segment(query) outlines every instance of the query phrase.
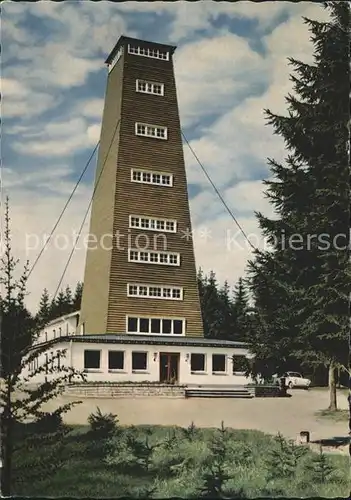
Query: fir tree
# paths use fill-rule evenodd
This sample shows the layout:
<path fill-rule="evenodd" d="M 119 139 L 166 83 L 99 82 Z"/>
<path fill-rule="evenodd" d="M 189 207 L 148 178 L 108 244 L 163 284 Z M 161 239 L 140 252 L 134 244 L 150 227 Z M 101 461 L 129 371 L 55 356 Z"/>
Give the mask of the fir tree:
<path fill-rule="evenodd" d="M 200 490 L 201 491 L 201 495 L 205 497 L 218 498 L 223 496 L 225 484 L 231 478 L 228 453 L 229 434 L 222 421 L 220 430 L 217 430 L 209 445 L 210 454 L 205 462 L 203 471 L 201 477 L 203 484 Z"/>
<path fill-rule="evenodd" d="M 295 94 L 287 96 L 288 116 L 279 116 L 267 110 L 267 118 L 276 133 L 283 137 L 288 153 L 285 165 L 281 165 L 273 160 L 269 161 L 274 179 L 266 183 L 266 194 L 279 217 L 273 221 L 257 213 L 260 228 L 272 246 L 272 252 L 256 252 L 255 261 L 251 263 L 251 284 L 256 303 L 259 326 L 253 342 L 258 361 L 266 364 L 266 370 L 284 371 L 298 360 L 303 364 L 325 365 L 329 367 L 330 409 L 336 409 L 335 368 L 347 365 L 348 293 L 350 277 L 347 248 L 350 216 L 349 209 L 349 174 L 347 148 L 348 131 L 349 69 L 348 55 L 349 41 L 349 5 L 345 3 L 328 2 L 324 5 L 332 13 L 330 22 L 319 22 L 305 19 L 311 32 L 314 46 L 314 64 L 289 59 L 295 73 L 291 77 Z"/>
<path fill-rule="evenodd" d="M 81 302 L 83 289 L 83 284 L 82 282 L 78 282 L 76 286 L 75 292 L 74 294 L 72 308 L 72 312 L 74 312 L 80 310 L 81 306 Z"/>
<path fill-rule="evenodd" d="M 65 294 L 63 290 L 61 290 L 57 295 L 54 308 L 56 317 L 60 317 L 68 313 L 68 307 Z"/>
<path fill-rule="evenodd" d="M 43 292 L 40 300 L 38 312 L 36 316 L 36 319 L 40 328 L 42 328 L 49 322 L 51 318 L 50 311 L 50 299 L 49 294 L 47 289 L 45 288 Z"/>
<path fill-rule="evenodd" d="M 66 314 L 73 312 L 73 299 L 72 292 L 69 286 L 70 285 L 67 285 L 65 291 L 65 300 Z"/>
<path fill-rule="evenodd" d="M 233 326 L 235 330 L 235 340 L 239 340 L 246 341 L 249 336 L 249 320 L 250 322 L 249 314 L 248 295 L 244 285 L 244 282 L 242 278 L 239 278 L 238 282 L 234 290 L 234 295 L 232 309 L 233 322 Z"/>
<path fill-rule="evenodd" d="M 14 278 L 19 261 L 14 258 L 12 254 L 11 243 L 9 207 L 9 202 L 7 198 L 5 208 L 4 249 L 4 253 L 0 261 L 0 283 L 4 285 L 5 293 L 0 298 L 1 346 L 1 378 L 7 377 L 16 369 L 20 366 L 23 354 L 26 349 L 31 346 L 36 330 L 35 321 L 25 306 L 25 300 L 26 292 L 25 287 L 28 274 L 28 262 L 25 266 L 22 276 L 17 280 Z"/>
<path fill-rule="evenodd" d="M 275 439 L 276 443 L 276 447 L 269 451 L 265 460 L 265 463 L 268 470 L 268 480 L 273 480 L 285 478 L 294 478 L 296 474 L 298 462 L 305 455 L 307 451 L 304 447 L 295 445 L 292 441 L 287 441 L 279 432 Z"/>
<path fill-rule="evenodd" d="M 198 278 L 200 283 L 199 289 L 200 291 L 200 298 L 203 321 L 204 331 L 205 337 L 217 338 L 221 338 L 221 327 L 223 320 L 221 305 L 219 296 L 217 280 L 214 272 L 211 270 L 209 276 L 203 276 L 201 271 Z"/>
<path fill-rule="evenodd" d="M 322 446 L 320 446 L 319 453 L 314 455 L 311 461 L 306 464 L 306 469 L 309 471 L 312 483 L 325 483 L 329 481 L 334 476 L 336 472 L 334 468 L 330 463 L 329 459 L 323 451 Z"/>
<path fill-rule="evenodd" d="M 36 339 L 39 333 L 36 323 L 26 310 L 24 303 L 28 273 L 28 266 L 26 265 L 24 271 L 17 281 L 15 277 L 19 261 L 14 259 L 11 248 L 9 207 L 7 199 L 5 214 L 5 251 L 0 263 L 1 270 L 0 279 L 4 286 L 5 292 L 0 298 L 1 341 L 1 375 L 0 404 L 2 409 L 1 422 L 1 450 L 2 454 L 1 491 L 4 496 L 11 496 L 14 478 L 13 471 L 13 455 L 15 448 L 15 426 L 30 419 L 34 418 L 40 421 L 47 413 L 42 410 L 42 405 L 63 392 L 65 384 L 70 380 L 74 381 L 76 377 L 84 380 L 84 376 L 72 368 L 58 367 L 58 358 L 65 358 L 65 350 L 56 351 L 52 356 L 50 365 L 43 365 L 39 362 L 48 345 L 33 347 L 32 341 Z M 50 380 L 31 388 L 30 383 L 33 377 L 44 374 L 58 374 Z M 55 411 L 55 419 L 63 413 L 69 410 L 76 402 L 70 402 L 59 407 Z M 37 369 L 27 370 L 36 361 Z M 25 371 L 29 372 L 26 376 L 22 375 Z M 22 393 L 22 397 L 17 396 Z"/>
<path fill-rule="evenodd" d="M 230 297 L 230 288 L 226 280 L 224 284 L 220 289 L 218 295 L 221 313 L 221 321 L 219 331 L 219 337 L 222 339 L 235 339 L 235 334 L 233 318 L 233 306 Z"/>

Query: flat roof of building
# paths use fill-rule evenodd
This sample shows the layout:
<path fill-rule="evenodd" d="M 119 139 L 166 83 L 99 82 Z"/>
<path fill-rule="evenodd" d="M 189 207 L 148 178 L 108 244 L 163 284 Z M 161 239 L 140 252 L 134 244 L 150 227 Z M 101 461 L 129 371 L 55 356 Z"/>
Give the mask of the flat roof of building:
<path fill-rule="evenodd" d="M 217 347 L 248 348 L 248 344 L 244 342 L 206 338 L 201 337 L 179 336 L 142 335 L 120 334 L 96 334 L 94 335 L 78 335 L 63 337 L 55 340 L 64 340 L 76 342 L 99 343 L 133 344 L 163 345 L 186 346 Z"/>

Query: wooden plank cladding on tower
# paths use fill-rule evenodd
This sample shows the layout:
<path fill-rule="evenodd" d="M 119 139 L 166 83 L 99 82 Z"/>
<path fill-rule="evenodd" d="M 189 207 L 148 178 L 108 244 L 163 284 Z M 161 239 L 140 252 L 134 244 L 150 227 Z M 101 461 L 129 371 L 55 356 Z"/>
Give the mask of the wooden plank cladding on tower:
<path fill-rule="evenodd" d="M 126 333 L 134 334 L 203 336 L 203 330 L 193 246 L 186 177 L 173 64 L 174 47 L 125 37 L 121 37 L 106 61 L 109 70 L 103 115 L 94 197 L 92 203 L 89 246 L 87 252 L 80 322 L 85 334 Z"/>

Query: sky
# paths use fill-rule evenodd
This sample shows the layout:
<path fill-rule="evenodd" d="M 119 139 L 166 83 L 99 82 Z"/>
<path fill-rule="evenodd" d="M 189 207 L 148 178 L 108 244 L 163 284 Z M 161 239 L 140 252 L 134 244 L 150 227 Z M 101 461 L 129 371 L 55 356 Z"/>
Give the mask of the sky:
<path fill-rule="evenodd" d="M 104 61 L 121 35 L 177 46 L 174 62 L 181 126 L 188 141 L 253 245 L 261 248 L 264 243 L 256 221 L 255 210 L 274 218 L 273 210 L 264 195 L 263 180 L 271 177 L 266 158 L 283 161 L 286 154 L 283 141 L 265 121 L 264 108 L 279 114 L 286 114 L 285 98 L 292 89 L 288 56 L 311 63 L 313 47 L 303 16 L 319 20 L 329 19 L 327 13 L 320 5 L 309 2 L 204 2 L 126 2 L 122 3 L 77 1 L 71 2 L 2 3 L 1 24 L 1 51 L 2 133 L 1 147 L 3 199 L 9 195 L 13 254 L 22 266 L 27 259 L 33 264 L 58 217 L 99 138 L 107 71 Z M 226 279 L 232 287 L 245 272 L 252 251 L 210 184 L 188 147 L 185 143 L 184 148 L 194 240 L 196 264 L 206 272 L 214 270 L 221 285 Z M 54 234 L 29 278 L 27 304 L 31 311 L 35 312 L 44 287 L 54 294 L 91 198 L 96 165 L 95 156 Z M 84 274 L 85 250 L 82 240 L 89 230 L 89 215 L 62 283 L 74 287 Z"/>

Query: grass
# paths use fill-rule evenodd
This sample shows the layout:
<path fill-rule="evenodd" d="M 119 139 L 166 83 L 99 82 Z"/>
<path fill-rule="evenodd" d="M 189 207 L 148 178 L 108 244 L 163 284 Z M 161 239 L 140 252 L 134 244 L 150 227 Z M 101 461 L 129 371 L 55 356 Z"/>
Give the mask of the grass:
<path fill-rule="evenodd" d="M 349 414 L 348 410 L 344 410 L 340 409 L 334 411 L 326 409 L 322 409 L 315 413 L 316 417 L 319 419 L 329 419 L 337 422 L 341 421 L 345 421 L 345 422 L 349 420 Z"/>
<path fill-rule="evenodd" d="M 22 435 L 16 439 L 17 451 L 14 456 L 13 495 L 24 496 L 82 497 L 97 498 L 115 497 L 150 498 L 198 498 L 205 487 L 210 488 L 212 470 L 221 466 L 226 478 L 223 484 L 223 496 L 242 498 L 273 497 L 345 497 L 349 492 L 349 457 L 328 455 L 325 459 L 331 470 L 327 481 L 321 481 L 313 465 L 319 456 L 307 449 L 300 455 L 300 448 L 280 443 L 273 437 L 258 431 L 229 429 L 221 432 L 217 429 L 206 429 L 153 426 L 118 427 L 114 436 L 106 440 L 93 435 L 88 426 L 67 427 L 67 432 L 59 438 L 48 439 L 31 434 L 30 441 Z M 291 459 L 295 453 L 298 458 L 292 466 Z M 278 465 L 272 465 L 278 456 Z"/>

